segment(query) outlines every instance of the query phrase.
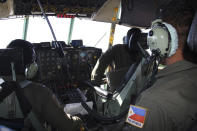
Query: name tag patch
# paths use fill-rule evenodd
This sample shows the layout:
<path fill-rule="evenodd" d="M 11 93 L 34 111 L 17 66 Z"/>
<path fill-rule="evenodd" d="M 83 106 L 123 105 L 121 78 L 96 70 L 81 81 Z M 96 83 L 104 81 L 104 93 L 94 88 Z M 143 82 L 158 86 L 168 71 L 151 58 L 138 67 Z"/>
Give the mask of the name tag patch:
<path fill-rule="evenodd" d="M 130 107 L 126 121 L 128 123 L 134 126 L 141 128 L 144 126 L 145 119 L 147 111 L 147 109 L 143 108 L 138 106 L 130 105 Z"/>

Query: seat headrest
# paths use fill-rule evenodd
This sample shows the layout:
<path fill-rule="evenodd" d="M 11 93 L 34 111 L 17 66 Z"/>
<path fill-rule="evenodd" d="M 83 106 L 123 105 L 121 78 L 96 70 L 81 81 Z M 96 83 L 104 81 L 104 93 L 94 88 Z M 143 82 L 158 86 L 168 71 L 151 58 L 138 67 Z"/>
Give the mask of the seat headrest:
<path fill-rule="evenodd" d="M 23 49 L 23 56 L 24 64 L 26 65 L 31 63 L 35 61 L 36 59 L 36 55 L 33 44 L 28 41 L 26 41 L 21 39 L 17 39 L 12 41 L 8 44 L 7 48 L 18 48 Z"/>
<path fill-rule="evenodd" d="M 197 10 L 194 16 L 192 24 L 190 28 L 190 30 L 188 36 L 187 43 L 191 51 L 197 52 Z"/>

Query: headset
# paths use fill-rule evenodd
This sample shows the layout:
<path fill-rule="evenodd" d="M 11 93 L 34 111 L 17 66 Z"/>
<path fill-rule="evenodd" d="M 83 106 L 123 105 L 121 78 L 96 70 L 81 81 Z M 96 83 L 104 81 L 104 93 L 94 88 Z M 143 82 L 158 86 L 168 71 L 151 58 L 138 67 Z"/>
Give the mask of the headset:
<path fill-rule="evenodd" d="M 33 79 L 36 75 L 38 71 L 38 66 L 35 60 L 36 60 L 36 54 L 34 49 L 32 47 L 32 51 L 35 52 L 31 55 L 33 56 L 32 63 L 26 65 L 25 70 L 25 75 L 27 79 Z"/>
<path fill-rule="evenodd" d="M 38 66 L 36 62 L 36 54 L 34 48 L 34 46 L 29 42 L 24 40 L 18 39 L 14 40 L 6 47 L 9 48 L 19 48 L 23 49 L 23 59 L 25 67 L 24 73 L 27 79 L 33 79 L 36 75 L 38 71 Z"/>
<path fill-rule="evenodd" d="M 197 53 L 197 11 L 196 9 L 195 13 L 192 23 L 190 29 L 187 40 L 187 45 L 189 46 L 190 50 Z"/>
<path fill-rule="evenodd" d="M 139 51 L 139 47 L 138 47 L 137 43 L 139 40 L 141 34 L 141 30 L 138 28 L 133 28 L 129 30 L 129 33 L 131 34 L 127 35 L 128 39 L 128 45 L 127 45 L 130 52 L 136 52 L 137 51 L 138 52 Z"/>
<path fill-rule="evenodd" d="M 178 49 L 178 35 L 176 30 L 172 25 L 162 21 L 161 19 L 156 19 L 156 20 L 152 22 L 151 29 L 148 34 L 147 38 L 147 42 L 149 46 L 151 51 L 156 50 L 159 52 L 161 57 L 170 57 L 175 54 L 177 49 Z"/>

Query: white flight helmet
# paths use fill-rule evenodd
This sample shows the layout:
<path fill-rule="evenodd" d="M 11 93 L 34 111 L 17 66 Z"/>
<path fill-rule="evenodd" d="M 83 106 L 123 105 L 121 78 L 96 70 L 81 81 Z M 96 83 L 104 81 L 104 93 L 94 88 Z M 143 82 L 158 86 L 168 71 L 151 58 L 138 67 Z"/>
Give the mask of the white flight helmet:
<path fill-rule="evenodd" d="M 158 19 L 152 22 L 152 24 L 151 29 L 148 34 L 147 38 L 147 42 L 151 50 L 157 50 L 159 51 L 161 56 L 164 57 L 169 57 L 175 54 L 177 49 L 178 49 L 178 36 L 175 28 L 171 25 L 167 23 L 162 21 L 161 19 Z"/>

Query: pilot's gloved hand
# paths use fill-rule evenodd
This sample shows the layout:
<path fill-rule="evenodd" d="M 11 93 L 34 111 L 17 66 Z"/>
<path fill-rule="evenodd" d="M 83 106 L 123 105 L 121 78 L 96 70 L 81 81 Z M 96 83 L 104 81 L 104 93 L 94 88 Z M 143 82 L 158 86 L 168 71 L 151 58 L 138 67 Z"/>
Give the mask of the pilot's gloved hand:
<path fill-rule="evenodd" d="M 86 129 L 82 121 L 79 117 L 75 116 L 72 116 L 68 114 L 67 115 L 69 118 L 70 119 L 72 120 L 74 124 L 74 128 L 73 131 L 86 131 Z"/>

